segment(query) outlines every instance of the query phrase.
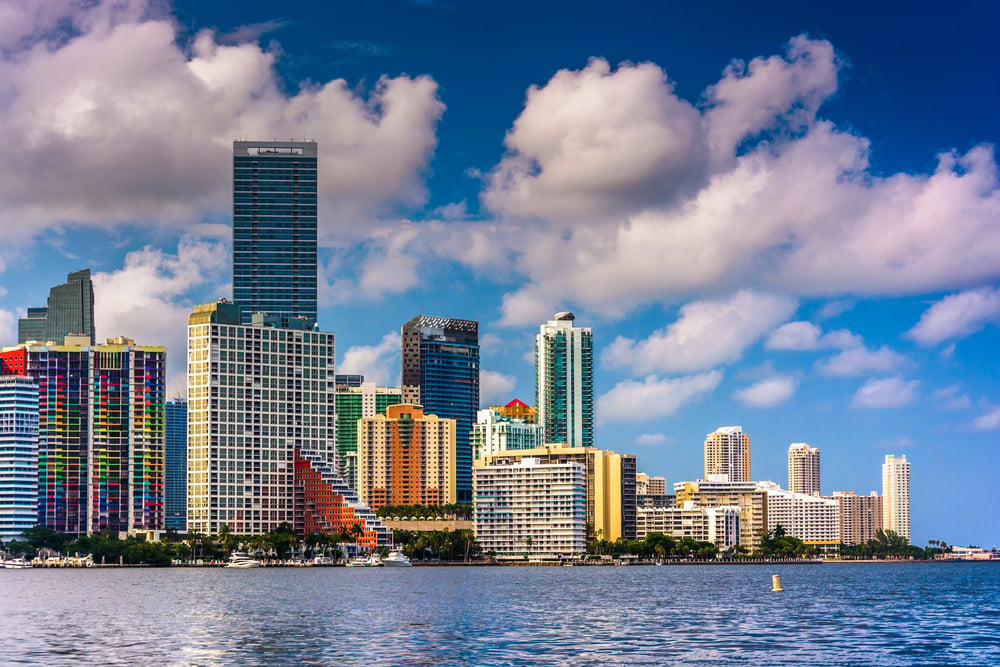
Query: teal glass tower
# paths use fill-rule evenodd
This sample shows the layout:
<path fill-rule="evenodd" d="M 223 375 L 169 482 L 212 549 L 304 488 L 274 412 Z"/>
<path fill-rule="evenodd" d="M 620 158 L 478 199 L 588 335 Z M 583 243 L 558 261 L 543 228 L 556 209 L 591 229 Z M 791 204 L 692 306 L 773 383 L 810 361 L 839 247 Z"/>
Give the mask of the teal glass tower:
<path fill-rule="evenodd" d="M 165 412 L 164 510 L 166 528 L 183 532 L 186 528 L 187 500 L 187 400 L 178 397 L 166 401 Z"/>
<path fill-rule="evenodd" d="M 472 462 L 471 433 L 479 406 L 479 356 L 478 323 L 474 321 L 428 316 L 418 316 L 402 326 L 402 388 L 403 402 L 422 405 L 425 413 L 456 420 L 456 492 L 458 502 L 472 502 Z"/>
<path fill-rule="evenodd" d="M 51 287 L 46 307 L 28 308 L 27 316 L 18 320 L 18 344 L 30 341 L 52 341 L 61 344 L 67 335 L 80 335 L 88 337 L 91 345 L 96 343 L 94 323 L 94 292 L 90 269 L 84 269 L 68 274 L 67 283 Z"/>
<path fill-rule="evenodd" d="M 233 282 L 234 303 L 243 309 L 242 322 L 249 325 L 252 313 L 264 311 L 279 321 L 304 318 L 315 324 L 317 316 L 317 142 L 292 142 L 234 141 L 233 148 Z"/>
<path fill-rule="evenodd" d="M 538 413 L 538 423 L 542 425 L 545 441 L 549 443 L 564 443 L 570 447 L 593 447 L 593 346 L 591 329 L 574 326 L 575 316 L 570 312 L 556 313 L 552 321 L 542 325 L 536 339 L 536 394 Z"/>

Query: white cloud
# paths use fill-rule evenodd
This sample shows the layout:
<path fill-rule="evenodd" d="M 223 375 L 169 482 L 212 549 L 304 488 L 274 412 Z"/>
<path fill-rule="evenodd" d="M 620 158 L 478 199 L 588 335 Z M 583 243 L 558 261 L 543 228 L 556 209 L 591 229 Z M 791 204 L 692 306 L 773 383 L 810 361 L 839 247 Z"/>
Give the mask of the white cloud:
<path fill-rule="evenodd" d="M 834 300 L 827 303 L 817 311 L 816 318 L 822 320 L 832 319 L 847 311 L 851 310 L 854 306 L 853 301 L 843 300 Z"/>
<path fill-rule="evenodd" d="M 817 362 L 816 367 L 818 371 L 825 375 L 837 377 L 847 377 L 856 376 L 871 372 L 887 372 L 895 370 L 907 361 L 905 357 L 893 351 L 886 346 L 873 350 L 863 346 L 857 346 L 845 349 L 838 354 L 824 361 Z"/>
<path fill-rule="evenodd" d="M 489 370 L 480 370 L 480 403 L 483 408 L 507 402 L 514 398 L 512 394 L 516 385 L 516 377 Z"/>
<path fill-rule="evenodd" d="M 598 399 L 597 416 L 598 422 L 627 421 L 646 421 L 672 415 L 685 404 L 705 394 L 711 393 L 722 380 L 723 374 L 717 370 L 695 375 L 671 379 L 650 375 L 643 381 L 628 380 L 619 383 L 611 390 Z"/>
<path fill-rule="evenodd" d="M 870 408 L 899 408 L 911 403 L 917 398 L 917 389 L 920 383 L 916 380 L 906 381 L 899 376 L 881 379 L 869 379 L 855 394 L 852 400 L 852 406 Z"/>
<path fill-rule="evenodd" d="M 743 290 L 725 300 L 693 302 L 681 307 L 678 320 L 641 341 L 618 337 L 604 352 L 604 362 L 612 367 L 633 369 L 636 373 L 661 372 L 684 372 L 703 369 L 738 360 L 746 348 L 755 343 L 767 332 L 794 313 L 796 305 L 793 300 L 780 296 Z"/>
<path fill-rule="evenodd" d="M 167 371 L 170 394 L 186 395 L 187 319 L 196 303 L 190 298 L 193 292 L 216 281 L 229 262 L 229 246 L 225 241 L 213 238 L 189 236 L 180 239 L 176 255 L 149 246 L 127 254 L 122 268 L 112 272 L 98 272 L 93 275 L 95 295 L 95 327 L 99 342 L 110 337 L 123 336 L 134 339 L 138 345 L 165 345 L 167 349 Z"/>
<path fill-rule="evenodd" d="M 939 409 L 946 410 L 962 410 L 971 407 L 971 401 L 968 396 L 960 393 L 960 387 L 957 385 L 952 385 L 933 392 L 932 396 L 939 405 Z"/>
<path fill-rule="evenodd" d="M 833 331 L 823 334 L 821 328 L 810 322 L 804 321 L 788 322 L 772 332 L 765 343 L 765 348 L 773 350 L 808 351 L 823 349 L 844 349 L 863 346 L 863 338 L 844 329 Z"/>
<path fill-rule="evenodd" d="M 14 312 L 5 310 L 0 310 L 0 347 L 8 345 L 16 344 L 18 336 L 17 331 L 17 317 Z"/>
<path fill-rule="evenodd" d="M 369 346 L 355 346 L 348 349 L 337 367 L 337 372 L 341 374 L 361 374 L 365 376 L 366 381 L 376 382 L 379 386 L 398 386 L 400 377 L 401 337 L 398 332 L 391 332 L 384 335 L 378 344 Z"/>
<path fill-rule="evenodd" d="M 783 403 L 792 397 L 798 386 L 798 380 L 791 376 L 776 376 L 759 381 L 734 393 L 734 397 L 747 405 L 757 407 L 774 407 Z"/>
<path fill-rule="evenodd" d="M 436 145 L 436 126 L 444 108 L 437 96 L 437 84 L 428 77 L 381 77 L 365 97 L 340 80 L 304 85 L 295 94 L 286 94 L 274 68 L 280 53 L 251 42 L 226 44 L 210 31 L 202 31 L 187 42 L 172 19 L 138 1 L 100 0 L 93 3 L 47 3 L 46 10 L 29 9 L 34 3 L 14 6 L 15 24 L 0 30 L 0 41 L 11 46 L 0 63 L 0 87 L 4 92 L 4 112 L 0 120 L 0 140 L 19 160 L 0 164 L 0 208 L 7 209 L 0 223 L 8 235 L 24 236 L 67 221 L 103 225 L 132 221 L 191 221 L 207 209 L 222 210 L 227 206 L 232 138 L 315 138 L 320 151 L 319 190 L 322 200 L 342 206 L 367 206 L 389 200 L 417 203 L 424 199 L 422 173 Z M 78 33 L 69 39 L 59 25 L 69 19 Z M 321 216 L 322 225 L 334 228 L 340 216 Z"/>
<path fill-rule="evenodd" d="M 532 91 L 507 140 L 510 150 L 483 191 L 484 202 L 507 216 L 533 215 L 539 219 L 508 219 L 494 246 L 528 281 L 504 296 L 502 322 L 514 326 L 534 323 L 553 301 L 616 317 L 643 303 L 682 301 L 700 293 L 724 293 L 742 288 L 807 297 L 919 294 L 1000 279 L 1000 190 L 993 148 L 979 145 L 964 153 L 941 152 L 932 174 L 873 174 L 869 165 L 869 141 L 816 117 L 817 109 L 837 88 L 838 60 L 830 43 L 793 38 L 784 57 L 756 58 L 749 66 L 733 65 L 706 95 L 699 129 L 687 129 L 682 112 L 661 113 L 674 93 L 667 76 L 652 65 L 625 65 L 615 71 L 598 61 L 577 72 L 559 72 L 548 84 Z M 696 178 L 683 182 L 655 158 L 662 145 L 681 146 L 676 153 L 695 166 Z M 686 131 L 689 136 L 640 148 L 644 136 Z M 631 113 L 645 104 L 648 113 Z M 702 140 L 707 127 L 709 150 Z M 670 187 L 650 186 L 665 180 Z"/>
<path fill-rule="evenodd" d="M 935 303 L 923 313 L 919 322 L 904 335 L 923 345 L 935 345 L 950 339 L 966 337 L 980 330 L 988 323 L 1000 323 L 1000 290 L 988 287 L 953 294 Z"/>
<path fill-rule="evenodd" d="M 976 418 L 973 422 L 973 429 L 981 431 L 992 431 L 1000 429 L 1000 406 L 996 406 L 986 413 Z"/>
<path fill-rule="evenodd" d="M 491 209 L 520 216 L 588 218 L 610 212 L 636 209 L 665 201 L 687 188 L 700 185 L 705 175 L 706 143 L 700 115 L 691 104 L 676 97 L 664 72 L 653 63 L 622 64 L 614 72 L 606 60 L 593 59 L 580 71 L 559 70 L 545 86 L 529 88 L 524 109 L 504 139 L 509 152 L 490 176 L 484 200 Z"/>
<path fill-rule="evenodd" d="M 672 440 L 662 433 L 645 433 L 640 435 L 635 439 L 634 444 L 638 446 L 659 446 L 668 444 Z"/>

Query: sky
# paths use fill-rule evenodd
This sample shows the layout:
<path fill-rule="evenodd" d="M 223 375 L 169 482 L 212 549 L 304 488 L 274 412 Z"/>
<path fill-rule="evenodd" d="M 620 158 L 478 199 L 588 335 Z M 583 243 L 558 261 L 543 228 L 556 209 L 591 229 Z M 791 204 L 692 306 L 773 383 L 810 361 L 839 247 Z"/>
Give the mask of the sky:
<path fill-rule="evenodd" d="M 337 372 L 360 372 L 381 383 L 399 382 L 399 326 L 419 313 L 480 321 L 482 404 L 534 399 L 533 344 L 539 325 L 564 309 L 594 331 L 597 446 L 637 455 L 640 470 L 673 482 L 701 478 L 704 435 L 725 425 L 742 425 L 751 438 L 752 477 L 787 484 L 786 451 L 792 442 L 807 442 L 822 451 L 822 490 L 880 491 L 883 456 L 905 454 L 911 463 L 912 541 L 1000 546 L 1000 519 L 994 518 L 1000 403 L 996 351 L 1000 336 L 1000 192 L 996 143 L 1000 140 L 1000 44 L 993 33 L 1000 11 L 993 2 L 972 2 L 953 12 L 938 3 L 768 3 L 531 2 L 479 3 L 432 0 L 300 3 L 113 0 L 0 0 L 0 199 L 0 345 L 16 343 L 16 318 L 74 270 L 90 266 L 95 274 L 97 335 L 168 345 L 169 393 L 184 394 L 186 318 L 195 304 L 231 296 L 231 142 L 235 139 L 314 139 L 320 144 L 320 326 L 337 334 Z"/>

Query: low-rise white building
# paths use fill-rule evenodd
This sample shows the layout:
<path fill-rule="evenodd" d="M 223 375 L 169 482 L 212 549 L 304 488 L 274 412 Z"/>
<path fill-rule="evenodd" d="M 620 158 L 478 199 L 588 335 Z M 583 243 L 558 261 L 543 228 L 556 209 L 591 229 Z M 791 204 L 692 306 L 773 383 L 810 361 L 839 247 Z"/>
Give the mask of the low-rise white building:
<path fill-rule="evenodd" d="M 477 538 L 484 552 L 504 556 L 528 554 L 553 556 L 584 553 L 586 549 L 586 513 L 585 466 L 577 462 L 545 463 L 534 457 L 525 457 L 517 461 L 500 457 L 487 466 L 477 463 L 473 471 L 473 495 L 475 527 Z"/>
<path fill-rule="evenodd" d="M 757 487 L 767 492 L 767 529 L 772 532 L 779 524 L 784 529 L 786 534 L 818 548 L 837 548 L 840 542 L 840 514 L 837 500 L 784 490 L 772 482 L 759 482 Z"/>
<path fill-rule="evenodd" d="M 700 542 L 710 542 L 716 544 L 721 551 L 739 544 L 741 507 L 737 506 L 699 507 L 689 500 L 680 507 L 660 507 L 646 506 L 637 508 L 637 539 L 642 540 L 650 533 L 659 532 L 678 538 L 689 537 Z"/>

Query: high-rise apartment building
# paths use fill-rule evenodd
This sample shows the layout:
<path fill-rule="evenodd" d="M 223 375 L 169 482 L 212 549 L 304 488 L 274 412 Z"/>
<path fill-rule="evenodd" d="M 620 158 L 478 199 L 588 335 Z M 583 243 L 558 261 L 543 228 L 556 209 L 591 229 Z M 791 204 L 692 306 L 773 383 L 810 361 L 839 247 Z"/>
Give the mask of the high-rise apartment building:
<path fill-rule="evenodd" d="M 788 490 L 794 493 L 800 493 L 815 496 L 820 496 L 820 452 L 818 448 L 812 447 L 805 443 L 792 443 L 788 451 Z"/>
<path fill-rule="evenodd" d="M 578 462 L 544 462 L 531 456 L 515 460 L 499 457 L 491 460 L 489 465 L 476 466 L 474 470 L 474 514 L 477 538 L 484 551 L 503 556 L 526 554 L 552 556 L 580 554 L 586 552 L 586 500 L 585 465 Z"/>
<path fill-rule="evenodd" d="M 66 336 L 62 344 L 22 346 L 11 351 L 26 354 L 26 374 L 38 385 L 38 524 L 75 536 L 103 531 L 120 533 L 164 529 L 164 445 L 165 349 L 161 346 L 140 346 L 128 338 L 114 338 L 101 345 L 90 345 L 87 337 Z"/>
<path fill-rule="evenodd" d="M 519 418 L 504 416 L 496 407 L 478 411 L 476 424 L 474 424 L 471 439 L 474 459 L 478 460 L 484 456 L 510 450 L 520 450 L 537 448 L 543 445 L 541 427 L 535 423 L 531 423 Z"/>
<path fill-rule="evenodd" d="M 884 530 L 891 530 L 909 542 L 911 537 L 910 526 L 910 466 L 905 455 L 900 456 L 886 455 L 882 468 L 882 476 L 883 488 L 882 492 L 883 502 L 882 526 Z"/>
<path fill-rule="evenodd" d="M 242 323 L 249 324 L 253 313 L 266 312 L 279 323 L 304 317 L 312 327 L 317 316 L 317 142 L 234 141 L 233 146 L 233 302 L 242 308 Z"/>
<path fill-rule="evenodd" d="M 21 535 L 23 531 L 36 525 L 37 521 L 38 485 L 38 387 L 30 378 L 19 375 L 0 376 L 0 542 L 7 542 Z"/>
<path fill-rule="evenodd" d="M 744 433 L 741 426 L 722 427 L 707 435 L 704 445 L 704 468 L 706 480 L 721 479 L 715 476 L 726 475 L 729 482 L 749 482 L 751 478 L 750 457 L 750 437 Z"/>
<path fill-rule="evenodd" d="M 346 376 L 338 375 L 335 395 L 337 427 L 337 461 L 341 475 L 352 489 L 356 489 L 358 437 L 358 421 L 363 418 L 372 417 L 378 414 L 384 415 L 388 406 L 402 403 L 402 393 L 399 387 L 379 387 L 373 382 L 364 382 L 363 376 Z M 355 383 L 354 378 L 360 380 Z"/>
<path fill-rule="evenodd" d="M 27 316 L 18 320 L 18 343 L 25 343 L 30 341 L 62 343 L 65 337 L 69 335 L 86 337 L 88 343 L 92 345 L 96 343 L 94 321 L 94 292 L 90 269 L 85 269 L 68 274 L 66 283 L 51 288 L 46 307 L 28 308 Z"/>
<path fill-rule="evenodd" d="M 862 496 L 850 491 L 846 492 L 836 491 L 831 498 L 838 503 L 841 542 L 846 545 L 862 545 L 875 538 L 877 531 L 882 529 L 882 497 L 873 491 L 868 496 Z"/>
<path fill-rule="evenodd" d="M 414 505 L 437 506 L 456 502 L 456 421 L 427 413 L 419 406 L 404 403 L 387 407 L 385 415 L 377 415 L 359 420 L 358 441 L 358 472 L 357 487 L 360 500 L 375 509 L 388 505 Z"/>
<path fill-rule="evenodd" d="M 479 356 L 478 323 L 474 321 L 426 316 L 417 316 L 402 326 L 402 389 L 404 402 L 422 407 L 425 413 L 456 421 L 456 482 L 457 502 L 472 502 L 472 465 L 473 457 L 470 436 L 479 406 Z"/>
<path fill-rule="evenodd" d="M 648 506 L 639 507 L 637 511 L 637 540 L 644 540 L 649 533 L 658 532 L 680 539 L 687 537 L 700 542 L 712 542 L 722 551 L 739 544 L 741 507 L 735 506 L 699 507 L 689 500 L 680 507 Z"/>
<path fill-rule="evenodd" d="M 618 454 L 612 451 L 593 448 L 568 447 L 560 443 L 547 445 L 531 450 L 507 451 L 483 457 L 476 462 L 477 467 L 494 465 L 500 458 L 514 464 L 525 458 L 535 458 L 542 464 L 574 462 L 584 465 L 587 504 L 586 511 L 586 522 L 593 528 L 595 536 L 613 541 L 621 537 L 635 540 L 636 520 L 636 456 Z"/>
<path fill-rule="evenodd" d="M 570 312 L 560 312 L 555 315 L 552 321 L 542 325 L 536 338 L 535 367 L 538 421 L 542 426 L 546 443 L 564 443 L 570 447 L 591 447 L 593 443 L 594 402 L 593 397 L 593 346 L 591 329 L 574 326 L 575 316 Z"/>
<path fill-rule="evenodd" d="M 187 400 L 177 397 L 167 401 L 165 407 L 165 522 L 166 528 L 178 531 L 186 531 L 187 493 Z"/>

